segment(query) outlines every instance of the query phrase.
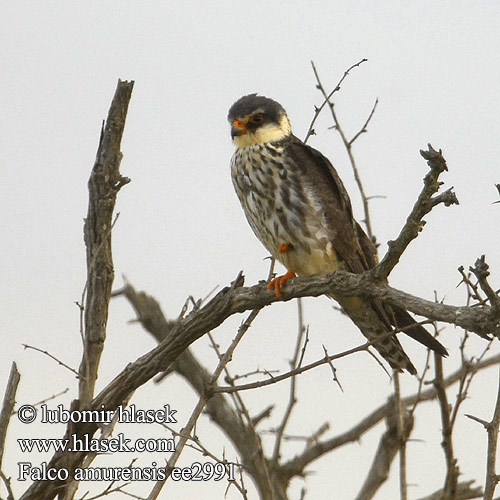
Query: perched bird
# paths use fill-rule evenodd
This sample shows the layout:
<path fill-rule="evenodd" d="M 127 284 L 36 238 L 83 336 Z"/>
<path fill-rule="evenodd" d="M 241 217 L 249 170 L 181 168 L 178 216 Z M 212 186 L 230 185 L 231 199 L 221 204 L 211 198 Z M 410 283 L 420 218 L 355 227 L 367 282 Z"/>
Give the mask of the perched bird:
<path fill-rule="evenodd" d="M 376 250 L 373 243 L 353 217 L 350 199 L 337 172 L 327 158 L 292 134 L 290 122 L 284 109 L 278 102 L 255 93 L 242 97 L 231 106 L 228 115 L 232 137 L 236 150 L 231 161 L 231 171 L 233 184 L 248 221 L 255 234 L 275 259 L 286 267 L 287 273 L 272 280 L 269 285 L 279 298 L 286 280 L 295 276 L 330 273 L 339 269 L 354 273 L 362 273 L 376 265 Z M 394 369 L 416 374 L 416 370 L 395 335 L 386 336 L 395 327 L 443 356 L 447 355 L 446 349 L 424 328 L 416 323 L 407 311 L 384 303 L 380 300 L 369 300 L 353 297 L 334 296 L 336 300 L 369 341 L 375 341 L 374 346 Z"/>

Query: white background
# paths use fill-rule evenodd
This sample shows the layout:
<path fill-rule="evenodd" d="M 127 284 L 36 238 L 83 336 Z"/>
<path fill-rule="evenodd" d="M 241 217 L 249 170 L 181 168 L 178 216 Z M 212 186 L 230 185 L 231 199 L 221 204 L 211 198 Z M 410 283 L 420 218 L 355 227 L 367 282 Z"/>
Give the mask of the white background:
<path fill-rule="evenodd" d="M 175 318 L 188 296 L 205 297 L 215 286 L 226 286 L 242 269 L 250 285 L 267 276 L 266 253 L 247 225 L 230 183 L 229 162 L 233 150 L 226 117 L 229 106 L 244 93 L 258 92 L 278 100 L 286 108 L 297 136 L 304 137 L 316 106 L 322 103 L 309 62 L 314 60 L 325 86 L 331 89 L 349 66 L 365 57 L 369 60 L 351 73 L 336 97 L 337 109 L 348 136 L 356 133 L 378 96 L 380 103 L 368 131 L 354 147 L 367 194 L 385 196 L 370 203 L 374 230 L 384 252 L 386 240 L 396 237 L 420 190 L 427 166 L 418 153 L 428 143 L 443 150 L 450 171 L 442 176 L 446 188 L 453 185 L 461 205 L 436 208 L 391 277 L 393 286 L 432 300 L 435 294 L 449 304 L 465 303 L 457 266 L 469 266 L 484 252 L 492 268 L 491 284 L 499 286 L 498 222 L 500 207 L 494 184 L 500 182 L 500 139 L 498 84 L 500 65 L 499 4 L 493 1 L 349 2 L 329 1 L 229 1 L 4 2 L 0 23 L 0 220 L 0 328 L 2 336 L 0 379 L 5 382 L 13 359 L 22 373 L 17 403 L 33 403 L 69 388 L 67 395 L 48 404 L 66 404 L 77 395 L 74 375 L 42 355 L 22 347 L 23 342 L 42 348 L 77 369 L 81 353 L 78 306 L 86 277 L 82 227 L 87 208 L 87 182 L 97 147 L 101 123 L 106 116 L 118 80 L 136 80 L 122 145 L 122 174 L 133 178 L 118 196 L 119 219 L 113 234 L 116 288 L 122 285 L 122 273 L 135 286 L 157 297 L 168 317 Z M 386 375 L 367 354 L 358 354 L 335 364 L 345 392 L 333 384 L 328 366 L 302 376 L 298 384 L 300 404 L 289 429 L 291 435 L 310 435 L 327 420 L 330 424 L 329 437 L 349 428 L 369 411 L 385 401 L 392 387 Z M 258 368 L 285 370 L 295 342 L 296 306 L 288 303 L 263 310 L 229 366 L 234 375 Z M 360 488 L 384 424 L 373 433 L 311 465 L 306 498 L 352 499 Z M 462 413 L 490 419 L 496 388 L 496 369 L 478 377 L 458 419 L 455 446 L 463 479 L 484 480 L 485 432 Z M 409 450 L 410 498 L 417 498 L 440 488 L 444 476 L 438 407 L 423 405 Z M 111 303 L 107 343 L 97 388 L 102 389 L 125 365 L 155 346 L 139 326 L 127 322 L 135 316 L 123 298 Z M 325 299 L 305 300 L 305 321 L 311 326 L 307 360 L 321 358 L 323 343 L 331 354 L 362 343 L 364 337 Z M 197 400 L 182 381 L 173 376 L 161 385 L 148 384 L 132 400 L 141 408 L 160 408 L 166 403 L 177 409 L 180 429 Z M 362 218 L 361 205 L 347 157 L 326 113 L 320 119 L 310 143 L 332 159 L 352 197 L 355 213 Z M 44 457 L 19 453 L 17 437 L 61 437 L 64 427 L 45 424 L 24 425 L 13 419 L 2 469 L 15 480 L 18 460 L 38 462 Z M 223 498 L 225 483 L 169 484 L 168 498 Z M 279 399 L 285 402 L 289 388 L 286 384 L 244 394 L 253 415 Z M 203 419 L 197 432 L 215 454 L 236 458 L 220 434 Z M 452 354 L 445 364 L 447 374 L 458 367 L 460 330 L 448 327 L 441 338 Z M 242 317 L 237 317 L 213 333 L 223 348 L 230 341 Z M 159 427 L 133 425 L 127 432 L 128 437 L 166 436 Z M 212 368 L 217 361 L 205 337 L 196 343 L 195 352 Z M 397 498 L 397 465 L 377 498 Z M 404 346 L 420 370 L 426 352 L 410 340 Z M 126 467 L 133 457 L 120 455 L 100 461 Z M 136 483 L 129 490 L 146 497 L 153 483 Z M 472 337 L 469 355 L 478 355 L 486 344 Z M 262 427 L 268 429 L 279 422 L 283 404 Z M 293 442 L 282 451 L 288 459 L 303 448 Z M 402 380 L 405 392 L 415 391 L 416 381 L 408 375 Z M 304 481 L 294 480 L 289 497 L 298 498 Z M 181 463 L 187 464 L 204 458 L 191 452 Z M 85 484 L 81 490 L 99 491 L 104 485 Z M 151 466 L 152 457 L 143 453 L 138 463 Z M 28 486 L 13 481 L 13 489 L 18 495 Z M 248 482 L 250 499 L 257 496 Z M 233 489 L 228 498 L 240 498 Z"/>

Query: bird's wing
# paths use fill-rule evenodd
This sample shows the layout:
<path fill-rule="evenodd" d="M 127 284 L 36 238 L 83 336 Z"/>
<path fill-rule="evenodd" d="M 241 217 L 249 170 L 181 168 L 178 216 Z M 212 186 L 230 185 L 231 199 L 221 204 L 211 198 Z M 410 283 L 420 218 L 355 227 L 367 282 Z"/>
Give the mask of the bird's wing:
<path fill-rule="evenodd" d="M 374 267 L 377 263 L 377 255 L 375 245 L 353 217 L 350 199 L 344 186 L 337 172 L 329 160 L 318 151 L 302 142 L 294 136 L 289 147 L 298 168 L 302 169 L 302 179 L 309 183 L 308 188 L 314 191 L 317 199 L 322 206 L 327 227 L 331 234 L 331 240 L 333 248 L 344 264 L 345 270 L 358 274 Z M 379 318 L 390 332 L 391 325 L 401 330 L 411 337 L 442 355 L 447 356 L 447 350 L 405 310 L 391 306 L 378 299 L 374 299 L 369 302 Z"/>
<path fill-rule="evenodd" d="M 316 198 L 321 205 L 324 213 L 324 219 L 327 228 L 331 234 L 331 243 L 336 253 L 345 264 L 345 269 L 351 272 L 359 274 L 373 267 L 376 263 L 376 248 L 353 217 L 351 204 L 349 196 L 337 172 L 329 160 L 318 151 L 294 137 L 289 145 L 290 155 L 294 160 L 297 168 L 302 170 L 302 180 L 308 184 L 308 189 L 313 191 Z"/>

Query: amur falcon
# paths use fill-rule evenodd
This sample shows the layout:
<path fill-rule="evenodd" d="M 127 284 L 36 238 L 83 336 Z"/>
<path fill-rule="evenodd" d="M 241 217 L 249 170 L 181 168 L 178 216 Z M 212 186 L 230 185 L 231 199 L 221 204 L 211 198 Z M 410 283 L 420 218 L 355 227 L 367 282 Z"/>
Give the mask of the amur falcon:
<path fill-rule="evenodd" d="M 286 267 L 287 273 L 272 280 L 268 285 L 279 298 L 285 281 L 295 276 L 330 273 L 339 269 L 354 273 L 362 273 L 376 265 L 376 248 L 353 216 L 350 199 L 337 172 L 327 158 L 292 134 L 290 122 L 284 109 L 278 102 L 255 93 L 242 97 L 231 106 L 228 115 L 232 138 L 236 148 L 231 163 L 232 182 L 251 228 L 273 257 Z M 334 298 L 369 341 L 375 341 L 374 346 L 394 369 L 416 374 L 416 370 L 395 335 L 386 335 L 396 328 L 443 356 L 447 355 L 446 349 L 424 328 L 416 323 L 407 311 L 386 304 L 379 300 L 367 300 L 354 297 L 335 296 Z"/>

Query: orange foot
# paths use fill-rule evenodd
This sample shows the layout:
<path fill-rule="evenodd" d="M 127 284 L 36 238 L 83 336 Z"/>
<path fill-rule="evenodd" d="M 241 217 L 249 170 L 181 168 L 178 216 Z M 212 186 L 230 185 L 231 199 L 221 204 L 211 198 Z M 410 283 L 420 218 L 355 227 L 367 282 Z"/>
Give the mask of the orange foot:
<path fill-rule="evenodd" d="M 296 273 L 289 271 L 287 273 L 281 276 L 278 276 L 273 279 L 268 283 L 267 288 L 275 291 L 276 297 L 281 298 L 282 296 L 281 292 L 281 288 L 285 283 L 287 280 L 296 277 Z"/>

